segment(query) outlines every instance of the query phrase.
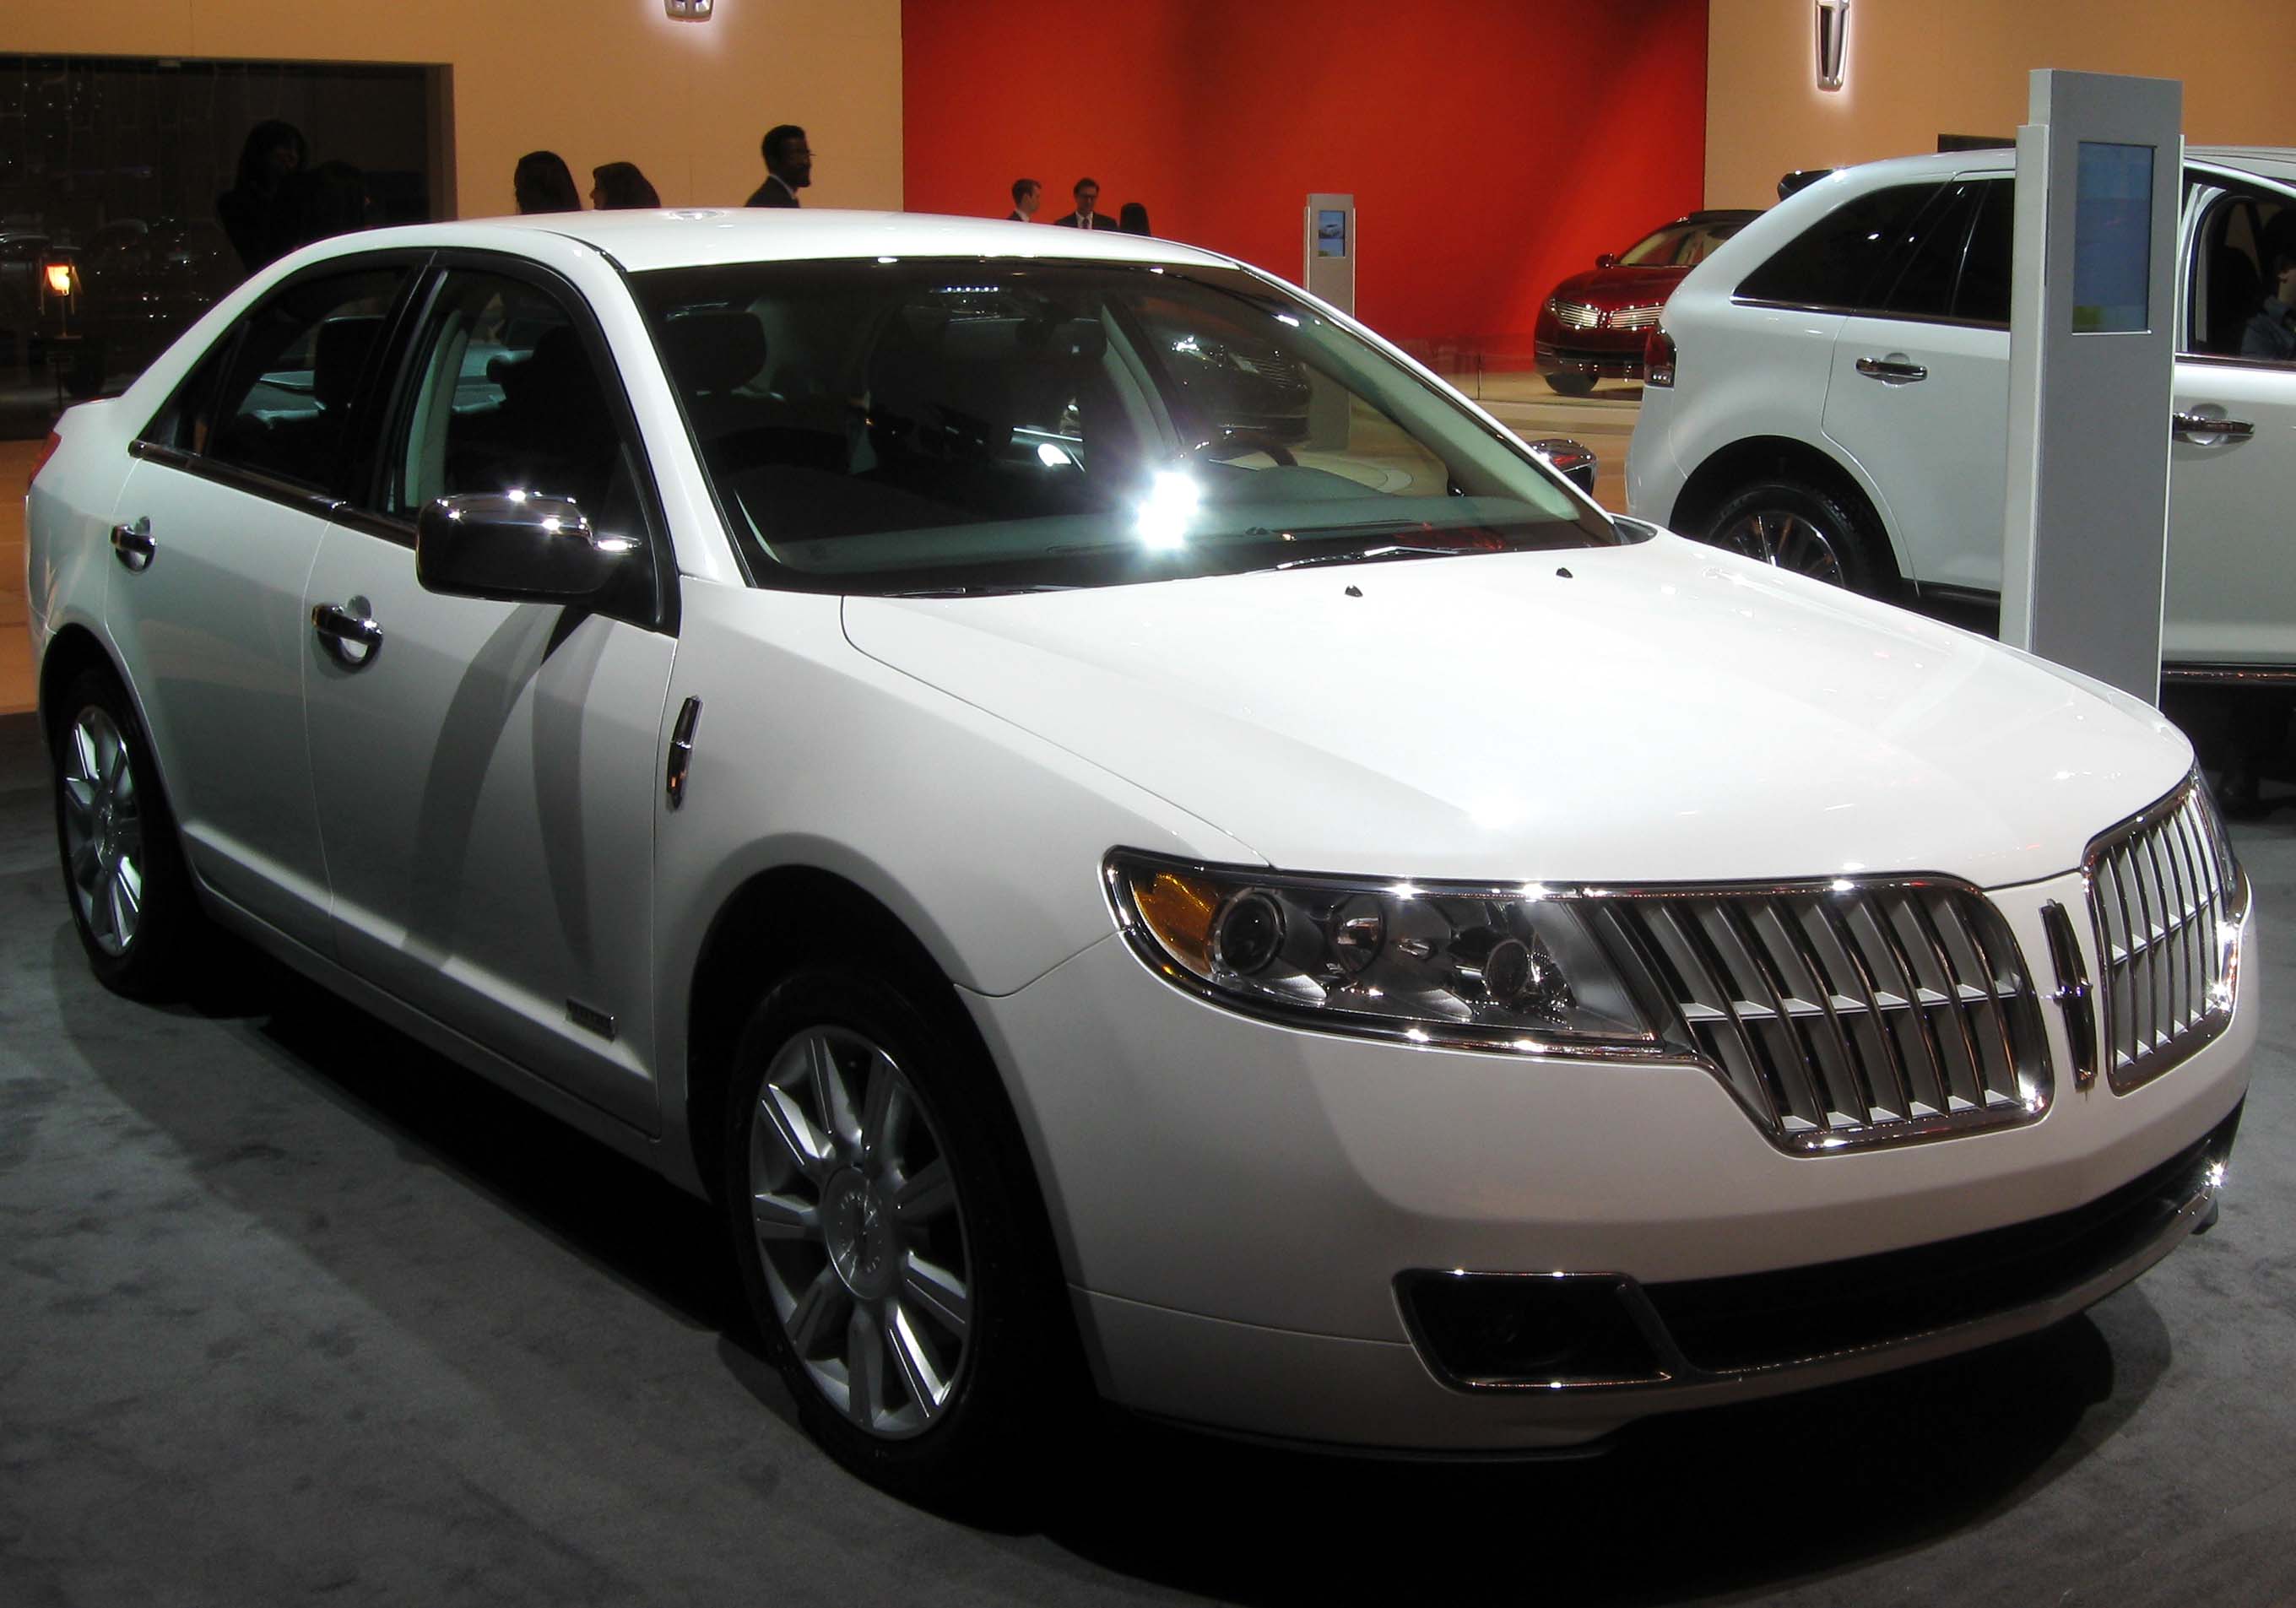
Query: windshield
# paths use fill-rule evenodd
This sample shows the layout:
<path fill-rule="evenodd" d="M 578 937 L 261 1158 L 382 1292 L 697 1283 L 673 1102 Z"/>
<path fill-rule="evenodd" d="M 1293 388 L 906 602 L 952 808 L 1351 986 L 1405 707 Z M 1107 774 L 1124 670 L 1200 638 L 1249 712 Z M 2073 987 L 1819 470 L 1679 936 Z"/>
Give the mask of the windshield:
<path fill-rule="evenodd" d="M 1693 267 L 1743 226 L 1742 220 L 1693 224 L 1677 224 L 1659 229 L 1637 242 L 1620 258 L 1620 266 L 1652 267 Z"/>
<path fill-rule="evenodd" d="M 972 259 L 748 264 L 641 274 L 632 280 L 687 417 L 715 497 L 758 585 L 882 594 L 1108 585 L 1297 565 L 1616 544 L 1625 538 L 1521 447 L 1362 340 L 1261 279 L 1237 270 Z"/>

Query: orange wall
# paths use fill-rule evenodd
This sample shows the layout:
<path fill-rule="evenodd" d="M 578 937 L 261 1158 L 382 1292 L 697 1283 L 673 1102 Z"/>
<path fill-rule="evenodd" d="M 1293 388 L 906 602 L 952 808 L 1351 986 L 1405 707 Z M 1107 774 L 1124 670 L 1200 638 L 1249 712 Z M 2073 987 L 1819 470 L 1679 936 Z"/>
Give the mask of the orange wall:
<path fill-rule="evenodd" d="M 1104 6 L 1071 0 L 905 0 L 906 195 L 912 209 L 1004 217 L 1014 176 L 1044 180 L 1046 219 L 1067 211 L 1071 182 L 1086 173 L 1101 181 L 1103 210 L 1139 200 L 1158 234 L 1230 252 L 1295 280 L 1302 270 L 1302 207 L 1309 192 L 1353 193 L 1359 219 L 1357 312 L 1382 332 L 1405 339 L 1526 332 L 1554 283 L 1698 201 L 1702 168 L 1705 0 L 1129 0 Z"/>
<path fill-rule="evenodd" d="M 105 0 L 98 4 L 9 0 L 0 5 L 0 52 L 441 63 L 452 66 L 456 192 L 463 217 L 511 210 L 511 173 L 519 154 L 545 147 L 564 155 L 586 192 L 588 168 L 611 160 L 636 161 L 669 204 L 739 204 L 764 176 L 757 144 L 766 127 L 785 119 L 807 126 L 817 158 L 808 204 L 898 208 L 902 200 L 899 0 L 839 0 L 828 5 L 786 0 L 722 0 L 708 24 L 670 22 L 657 0 Z"/>
<path fill-rule="evenodd" d="M 1709 206 L 1763 205 L 1775 200 L 1776 179 L 1791 168 L 1833 166 L 1935 150 L 1939 134 L 2013 136 L 2027 117 L 2029 70 L 2042 67 L 2179 78 L 2185 83 L 2185 136 L 2195 143 L 2296 145 L 2296 0 L 1852 0 L 1848 85 L 1837 94 L 1815 88 L 1814 7 L 1810 0 L 1710 0 L 1705 191 Z"/>

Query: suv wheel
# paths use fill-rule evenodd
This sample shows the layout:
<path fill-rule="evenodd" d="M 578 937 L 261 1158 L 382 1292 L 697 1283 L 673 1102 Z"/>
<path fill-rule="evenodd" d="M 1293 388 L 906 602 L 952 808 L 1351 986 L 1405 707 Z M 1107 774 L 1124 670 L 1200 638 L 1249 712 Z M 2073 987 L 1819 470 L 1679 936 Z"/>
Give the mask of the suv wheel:
<path fill-rule="evenodd" d="M 991 1109 L 988 1070 L 905 994 L 876 979 L 814 971 L 783 980 L 759 1004 L 740 1037 L 726 1136 L 726 1202 L 734 1246 L 752 1313 L 809 1432 L 852 1471 L 899 1495 L 938 1503 L 995 1501 L 1018 1449 L 1057 1423 L 1070 1397 L 1060 1278 L 1031 1231 L 1023 1192 L 1029 1162 Z"/>
<path fill-rule="evenodd" d="M 1705 541 L 1774 566 L 1865 594 L 1879 595 L 1887 570 L 1877 562 L 1874 540 L 1848 507 L 1830 493 L 1800 481 L 1780 479 L 1744 487 L 1723 503 L 1710 523 Z"/>
<path fill-rule="evenodd" d="M 1590 395 L 1595 385 L 1595 377 L 1587 374 L 1570 373 L 1552 373 L 1545 376 L 1551 390 L 1558 395 L 1573 398 L 1583 398 Z"/>

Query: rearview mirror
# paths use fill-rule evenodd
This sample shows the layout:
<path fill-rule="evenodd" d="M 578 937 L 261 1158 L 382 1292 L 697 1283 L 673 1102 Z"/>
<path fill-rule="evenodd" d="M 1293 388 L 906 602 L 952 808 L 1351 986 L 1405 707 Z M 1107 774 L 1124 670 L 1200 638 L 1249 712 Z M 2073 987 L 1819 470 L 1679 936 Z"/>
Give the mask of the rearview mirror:
<path fill-rule="evenodd" d="M 1529 450 L 1590 496 L 1594 494 L 1598 465 L 1597 455 L 1582 444 L 1568 438 L 1546 438 L 1527 443 Z"/>
<path fill-rule="evenodd" d="M 578 603 L 594 600 L 617 580 L 641 544 L 634 538 L 597 532 L 577 503 L 515 490 L 500 494 L 469 494 L 435 499 L 422 509 L 417 519 L 415 552 L 418 582 L 427 590 L 446 595 L 500 600 Z"/>

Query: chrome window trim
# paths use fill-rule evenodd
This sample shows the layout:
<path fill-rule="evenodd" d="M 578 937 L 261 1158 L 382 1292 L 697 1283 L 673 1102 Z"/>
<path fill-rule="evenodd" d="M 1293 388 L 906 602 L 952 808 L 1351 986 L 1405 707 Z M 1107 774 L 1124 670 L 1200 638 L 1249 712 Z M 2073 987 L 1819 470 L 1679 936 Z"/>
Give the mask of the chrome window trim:
<path fill-rule="evenodd" d="M 1771 1126 L 1746 1104 L 1725 1066 L 1699 1048 L 1687 1025 L 1684 1005 L 1663 986 L 1664 971 L 1621 929 L 1635 952 L 1620 960 L 1610 937 L 1592 934 L 1620 971 L 1620 980 L 1660 1029 L 1654 1040 L 1543 1038 L 1531 1032 L 1423 1021 L 1404 1023 L 1230 995 L 1200 978 L 1164 953 L 1130 899 L 1119 858 L 1163 865 L 1184 874 L 1272 887 L 1325 889 L 1336 882 L 1405 884 L 1436 898 L 1521 899 L 1526 884 L 1293 872 L 1190 860 L 1118 846 L 1103 857 L 1102 883 L 1119 931 L 1141 964 L 1171 986 L 1212 1006 L 1250 1020 L 1342 1038 L 1548 1059 L 1695 1068 L 1712 1077 L 1758 1133 L 1784 1155 L 1805 1158 L 1853 1153 L 2030 1126 L 2046 1117 L 2054 1099 L 2054 1058 L 2040 1020 L 2041 984 L 2000 907 L 1987 890 L 1965 879 L 1936 873 L 1875 874 L 1769 882 L 1538 884 L 1544 900 L 1628 901 L 1770 899 L 1837 894 L 1937 891 L 1977 900 L 1997 917 L 2024 989 L 1996 999 L 1997 1010 L 2030 1006 L 2035 1062 L 2028 1097 L 1849 1128 L 1826 1127 L 1798 1131 Z M 2003 1053 L 2013 1072 L 2018 1065 L 2005 1017 Z M 1972 1040 L 1965 1047 L 1981 1068 L 1981 1054 Z"/>
<path fill-rule="evenodd" d="M 2005 332 L 2011 327 L 2006 321 L 1972 319 L 1943 315 L 1919 315 L 1838 304 L 1808 303 L 1756 298 L 1733 294 L 1732 304 L 1737 307 L 1781 311 L 1800 312 L 1871 319 L 1878 321 Z"/>

